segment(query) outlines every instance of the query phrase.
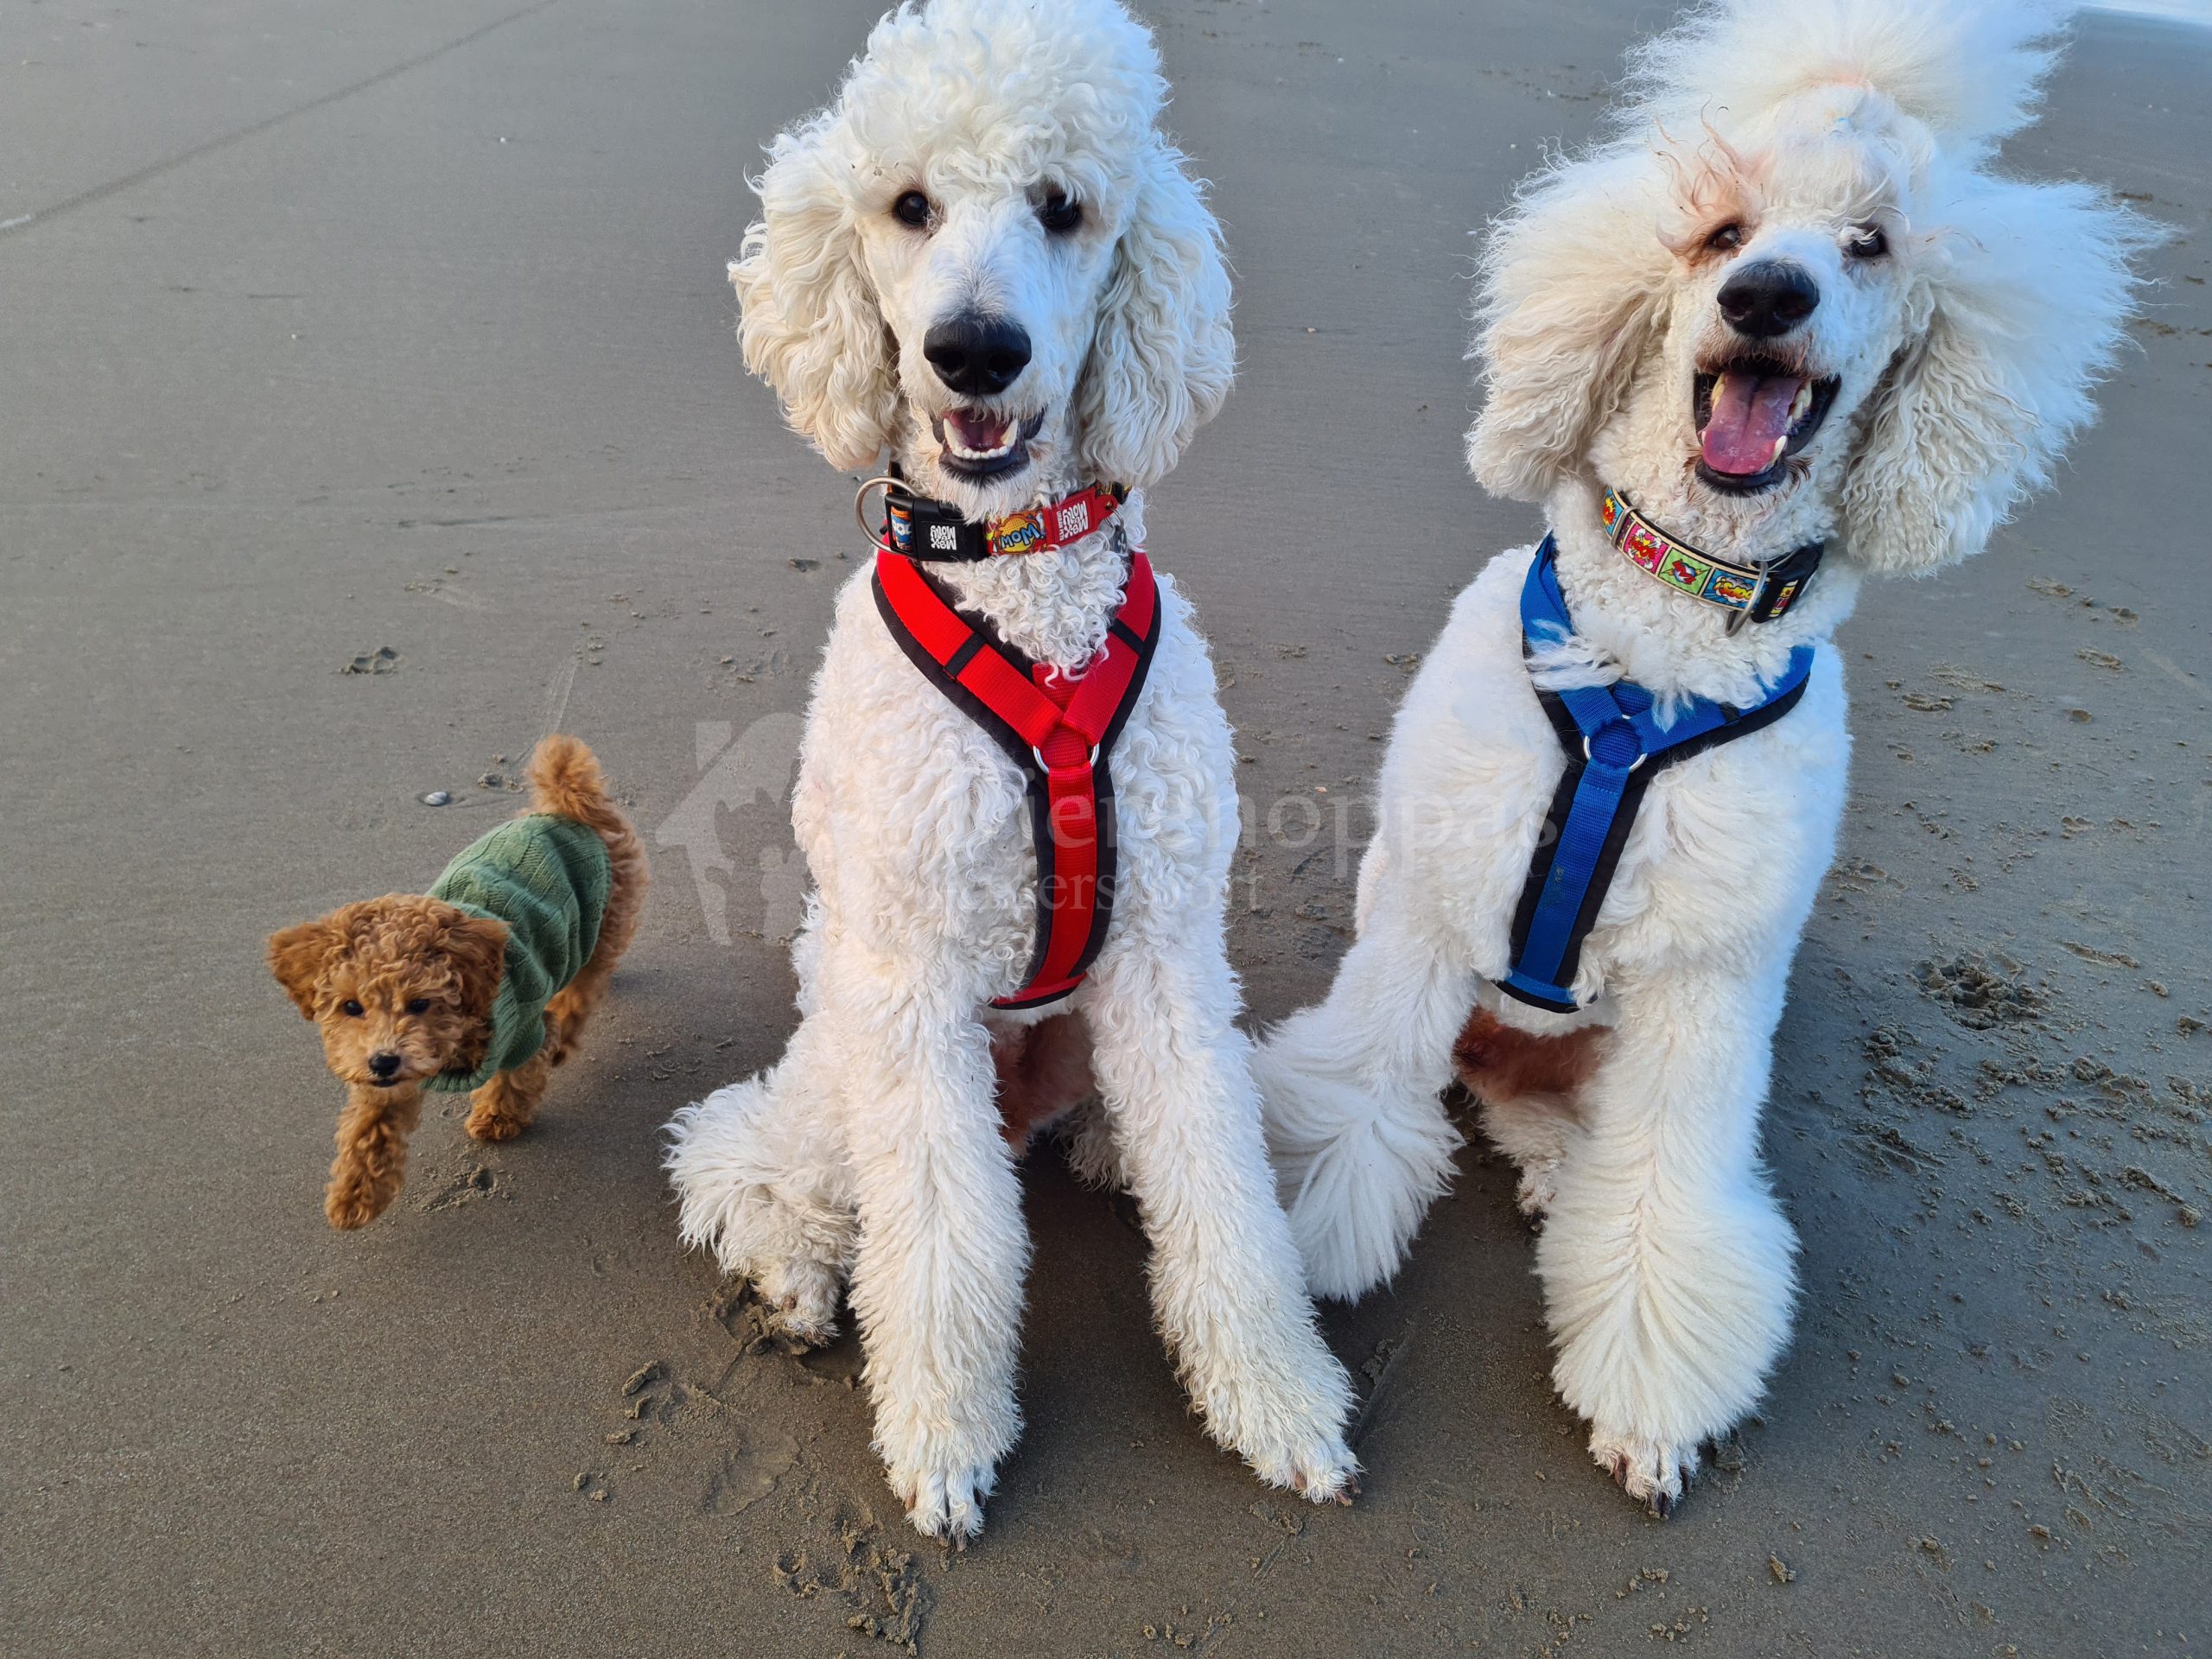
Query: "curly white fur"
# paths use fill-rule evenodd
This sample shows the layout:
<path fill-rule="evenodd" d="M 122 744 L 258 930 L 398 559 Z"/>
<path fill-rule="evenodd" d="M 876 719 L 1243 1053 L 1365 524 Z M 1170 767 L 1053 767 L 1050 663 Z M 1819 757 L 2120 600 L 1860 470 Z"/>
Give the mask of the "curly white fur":
<path fill-rule="evenodd" d="M 747 362 L 774 385 L 792 425 L 839 467 L 870 467 L 887 443 L 920 486 L 980 518 L 1059 495 L 1090 478 L 1140 488 L 1160 477 L 1226 394 L 1233 370 L 1227 274 L 1200 191 L 1154 124 L 1166 97 L 1151 37 L 1109 0 L 944 0 L 888 15 L 832 106 L 777 141 L 760 189 L 766 212 L 734 270 Z M 993 1033 L 1024 1019 L 985 1006 L 1020 986 L 1034 942 L 1036 868 L 1021 777 L 987 734 L 916 673 L 875 613 L 865 570 L 845 587 L 808 715 L 793 821 L 815 887 L 796 955 L 802 1024 L 778 1066 L 680 1112 L 670 1130 L 683 1236 L 752 1280 L 781 1327 L 809 1343 L 828 1339 L 847 1274 L 865 1344 L 879 1452 L 914 1525 L 934 1536 L 969 1537 L 1020 1426 L 1014 1365 L 1028 1247 L 1014 1167 L 994 1100 Z M 1344 1439 L 1350 1383 L 1320 1338 L 1268 1168 L 1224 933 L 1227 868 L 1237 823 L 1230 734 L 1188 605 L 1163 577 L 1161 633 L 1145 689 L 1112 753 L 1119 871 L 1109 940 L 1071 1006 L 1087 1020 L 1111 1157 L 1146 1221 L 1157 1319 L 1211 1433 L 1269 1480 L 1320 1501 L 1348 1495 L 1356 1466 Z M 1059 551 L 932 569 L 960 602 L 1038 660 L 1078 671 L 1099 649 L 1127 577 L 1121 548 L 1104 534 Z M 978 482 L 948 467 L 933 423 L 955 401 L 918 349 L 932 322 L 968 308 L 1018 321 L 1035 347 L 1022 375 L 990 403 L 1034 434 L 1019 472 Z M 1083 205 L 1080 229 L 1050 236 L 1037 209 L 1057 193 Z M 890 207 L 909 190 L 927 194 L 929 226 L 900 223 Z M 1142 494 L 1131 493 L 1122 523 L 1141 536 Z"/>
<path fill-rule="evenodd" d="M 1547 1213 L 1537 1253 L 1562 1396 L 1591 1422 L 1592 1454 L 1662 1512 L 1680 1496 L 1704 1442 L 1750 1410 L 1789 1334 L 1795 1243 L 1759 1160 L 1758 1123 L 1790 960 L 1832 849 L 1844 800 L 1848 741 L 1840 658 L 1829 642 L 1866 571 L 1924 572 L 1974 553 L 2092 414 L 2091 385 L 2118 347 L 2143 226 L 2085 185 L 2018 182 L 1989 170 L 1994 142 L 2024 122 L 2051 54 L 2050 13 L 1994 3 L 1937 7 L 1921 0 L 1727 0 L 1640 51 L 1616 138 L 1535 176 L 1488 240 L 1475 348 L 1488 398 L 1468 438 L 1471 466 L 1493 490 L 1546 501 L 1578 639 L 1549 654 L 1550 672 L 1630 677 L 1661 695 L 1750 702 L 1802 643 L 1817 647 L 1808 694 L 1780 722 L 1668 770 L 1653 782 L 1579 968 L 1580 1016 L 1547 1015 L 1498 995 L 1516 906 L 1563 758 L 1524 667 L 1517 601 L 1529 550 L 1500 556 L 1461 596 L 1400 711 L 1381 779 L 1381 829 L 1360 874 L 1359 931 L 1327 1000 L 1273 1033 L 1257 1062 L 1281 1185 L 1316 1292 L 1352 1297 L 1389 1276 L 1450 1172 L 1458 1137 L 1439 1103 L 1453 1039 L 1477 1000 L 1525 1031 L 1606 1025 L 1596 1071 L 1573 1103 L 1488 1102 L 1485 1123 Z M 1764 490 L 1734 493 L 1701 476 L 1694 378 L 1732 349 L 1715 296 L 1730 272 L 1762 258 L 1794 262 L 1818 284 L 1819 306 L 1780 346 L 1837 386 L 1826 420 Z M 1675 536 L 1738 563 L 1764 563 L 1826 537 L 1828 563 L 1786 617 L 1727 636 L 1721 615 L 1627 565 L 1599 531 L 1596 499 L 1611 485 Z M 1887 235 L 1887 257 L 1847 257 L 1872 226 Z"/>

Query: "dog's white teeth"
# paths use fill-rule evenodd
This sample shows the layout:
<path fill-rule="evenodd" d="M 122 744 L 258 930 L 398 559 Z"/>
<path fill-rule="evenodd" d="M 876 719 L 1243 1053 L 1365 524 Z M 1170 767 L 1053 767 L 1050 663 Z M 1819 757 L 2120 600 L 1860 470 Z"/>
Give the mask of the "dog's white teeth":
<path fill-rule="evenodd" d="M 1769 464 L 1770 466 L 1782 458 L 1789 441 L 1787 432 L 1777 437 L 1774 441 Z"/>
<path fill-rule="evenodd" d="M 1793 427 L 1800 422 L 1809 410 L 1813 398 L 1813 383 L 1808 379 L 1802 383 L 1791 404 L 1789 414 L 1789 424 Z"/>
<path fill-rule="evenodd" d="M 1715 375 L 1709 399 L 1709 406 L 1717 409 L 1721 405 L 1724 400 L 1730 375 L 1724 372 Z"/>
<path fill-rule="evenodd" d="M 1010 453 L 1019 438 L 1019 423 L 1008 427 L 1004 441 L 994 448 L 984 449 L 971 448 L 961 442 L 954 429 L 948 427 L 945 436 L 946 447 L 958 458 L 973 461 L 982 461 L 1000 458 Z"/>

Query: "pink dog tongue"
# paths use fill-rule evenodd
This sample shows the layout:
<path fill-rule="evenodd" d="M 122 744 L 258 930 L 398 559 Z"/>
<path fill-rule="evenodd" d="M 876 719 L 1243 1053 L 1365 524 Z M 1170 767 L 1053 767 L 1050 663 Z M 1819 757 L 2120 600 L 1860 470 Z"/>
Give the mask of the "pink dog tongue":
<path fill-rule="evenodd" d="M 1010 422 L 1007 419 L 956 409 L 946 413 L 944 422 L 963 448 L 975 452 L 988 451 L 1002 446 L 1007 440 Z"/>
<path fill-rule="evenodd" d="M 1754 375 L 1737 371 L 1721 375 L 1713 390 L 1710 417 L 1701 436 L 1701 453 L 1706 464 L 1716 472 L 1742 476 L 1766 471 L 1778 456 L 1777 443 L 1788 432 L 1791 407 L 1803 382 L 1801 377 Z"/>

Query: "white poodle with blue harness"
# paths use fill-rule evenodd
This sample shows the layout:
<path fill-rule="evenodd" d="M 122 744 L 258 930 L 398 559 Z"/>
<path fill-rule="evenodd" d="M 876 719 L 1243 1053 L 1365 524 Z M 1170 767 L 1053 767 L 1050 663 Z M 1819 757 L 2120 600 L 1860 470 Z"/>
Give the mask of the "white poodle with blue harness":
<path fill-rule="evenodd" d="M 1380 780 L 1379 830 L 1360 870 L 1356 937 L 1325 1001 L 1274 1030 L 1256 1061 L 1281 1191 L 1318 1294 L 1353 1298 L 1390 1276 L 1452 1169 L 1459 1136 L 1440 1099 L 1470 1014 L 1539 1039 L 1600 1027 L 1579 1087 L 1529 1087 L 1527 1071 L 1469 1074 L 1489 1136 L 1520 1166 L 1561 1397 L 1589 1422 L 1592 1453 L 1634 1496 L 1662 1514 L 1680 1498 L 1706 1443 L 1751 1410 L 1789 1333 L 1795 1240 L 1759 1157 L 1759 1121 L 1793 951 L 1831 857 L 1846 796 L 1848 743 L 1841 659 L 1832 641 L 1866 572 L 1922 574 L 1978 552 L 2015 500 L 2046 480 L 2120 340 L 2143 226 L 2087 185 L 2015 181 L 1992 166 L 1997 142 L 2030 119 L 2056 15 L 2022 5 L 1894 0 L 1726 0 L 1640 50 L 1614 138 L 1533 177 L 1488 239 L 1476 352 L 1488 394 L 1468 443 L 1475 474 L 1497 493 L 1544 503 L 1551 531 L 1541 548 L 1500 554 L 1460 596 L 1398 715 Z"/>

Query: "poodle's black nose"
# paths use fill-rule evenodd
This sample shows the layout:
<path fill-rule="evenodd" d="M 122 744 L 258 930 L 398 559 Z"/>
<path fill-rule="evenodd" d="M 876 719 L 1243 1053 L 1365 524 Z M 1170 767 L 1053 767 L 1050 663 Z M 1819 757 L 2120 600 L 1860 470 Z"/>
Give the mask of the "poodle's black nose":
<path fill-rule="evenodd" d="M 1761 262 L 1745 266 L 1730 276 L 1717 295 L 1717 305 L 1728 323 L 1739 334 L 1764 340 L 1785 334 L 1811 315 L 1821 300 L 1818 287 L 1802 266 L 1779 262 Z"/>
<path fill-rule="evenodd" d="M 402 1058 L 398 1053 L 387 1051 L 372 1053 L 368 1059 L 368 1067 L 373 1076 L 378 1078 L 390 1078 L 398 1071 L 402 1064 Z"/>
<path fill-rule="evenodd" d="M 1017 378 L 1030 360 L 1033 347 L 1025 330 L 1011 321 L 970 312 L 934 324 L 925 335 L 922 352 L 944 385 L 955 392 L 973 396 L 992 396 L 1002 391 Z"/>

